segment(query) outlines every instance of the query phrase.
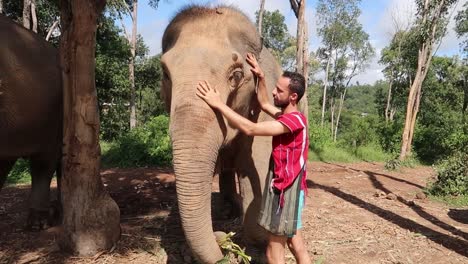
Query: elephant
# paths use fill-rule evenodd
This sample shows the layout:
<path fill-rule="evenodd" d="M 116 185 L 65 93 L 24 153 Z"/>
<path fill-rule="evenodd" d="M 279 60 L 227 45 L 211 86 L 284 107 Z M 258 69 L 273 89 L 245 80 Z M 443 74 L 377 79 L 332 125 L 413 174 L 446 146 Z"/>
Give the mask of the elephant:
<path fill-rule="evenodd" d="M 62 84 L 58 50 L 40 36 L 26 29 L 0 13 L 0 76 L 0 189 L 2 188 L 10 170 L 18 158 L 24 158 L 30 161 L 32 185 L 29 201 L 29 212 L 26 228 L 42 227 L 51 220 L 50 185 L 55 170 L 59 179 L 62 141 L 62 100 Z M 56 211 L 53 217 L 57 216 Z"/>
<path fill-rule="evenodd" d="M 262 112 L 256 97 L 256 81 L 245 59 L 247 53 L 254 53 L 264 72 L 271 102 L 272 98 L 271 92 L 282 71 L 274 56 L 263 46 L 263 42 L 254 25 L 245 14 L 233 7 L 221 6 L 210 8 L 196 5 L 187 7 L 176 14 L 165 30 L 162 40 L 162 52 L 161 63 L 163 71 L 161 94 L 170 115 L 170 133 L 173 149 L 173 164 L 176 177 L 176 186 L 179 212 L 186 239 L 195 257 L 204 263 L 215 263 L 224 256 L 217 244 L 212 225 L 210 201 L 211 197 L 213 176 L 218 172 L 220 179 L 220 190 L 228 197 L 239 200 L 243 231 L 244 243 L 260 248 L 266 244 L 267 232 L 256 224 L 261 202 L 262 191 L 264 187 L 272 148 L 271 137 L 253 137 L 247 136 L 231 126 L 220 114 L 214 111 L 201 99 L 196 96 L 196 86 L 199 81 L 206 80 L 219 91 L 224 102 L 239 114 L 254 122 L 273 120 L 266 113 Z M 238 180 L 237 187 L 234 175 Z"/>

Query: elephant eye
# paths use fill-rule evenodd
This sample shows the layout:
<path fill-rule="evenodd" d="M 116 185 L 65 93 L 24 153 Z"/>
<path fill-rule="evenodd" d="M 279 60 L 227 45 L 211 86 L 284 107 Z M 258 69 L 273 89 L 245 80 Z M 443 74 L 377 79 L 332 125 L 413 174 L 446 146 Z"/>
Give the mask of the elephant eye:
<path fill-rule="evenodd" d="M 244 78 L 244 73 L 242 70 L 238 69 L 233 72 L 229 78 L 230 86 L 235 89 L 236 88 L 238 88 L 241 84 Z"/>

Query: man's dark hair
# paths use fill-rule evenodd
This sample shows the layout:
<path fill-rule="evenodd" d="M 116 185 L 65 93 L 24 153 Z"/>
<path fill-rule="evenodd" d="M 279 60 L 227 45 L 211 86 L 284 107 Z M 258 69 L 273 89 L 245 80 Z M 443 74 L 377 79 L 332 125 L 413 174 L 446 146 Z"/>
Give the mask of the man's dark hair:
<path fill-rule="evenodd" d="M 291 92 L 291 93 L 295 93 L 299 96 L 297 102 L 299 102 L 303 96 L 305 92 L 305 79 L 302 74 L 294 72 L 286 71 L 284 71 L 282 75 L 282 76 L 290 79 L 289 88 Z"/>

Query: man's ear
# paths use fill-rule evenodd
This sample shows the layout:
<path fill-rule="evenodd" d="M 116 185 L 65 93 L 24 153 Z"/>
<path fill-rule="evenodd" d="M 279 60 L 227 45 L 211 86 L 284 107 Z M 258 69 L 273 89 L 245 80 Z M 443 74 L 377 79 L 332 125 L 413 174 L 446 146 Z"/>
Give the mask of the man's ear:
<path fill-rule="evenodd" d="M 291 93 L 290 95 L 290 99 L 293 100 L 297 102 L 298 100 L 298 94 L 296 93 Z"/>

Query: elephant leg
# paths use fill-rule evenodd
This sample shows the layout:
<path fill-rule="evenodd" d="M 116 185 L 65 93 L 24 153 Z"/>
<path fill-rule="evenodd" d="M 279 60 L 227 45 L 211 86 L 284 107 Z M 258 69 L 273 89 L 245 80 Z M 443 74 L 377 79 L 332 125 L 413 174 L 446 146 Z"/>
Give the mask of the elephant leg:
<path fill-rule="evenodd" d="M 51 180 L 57 164 L 56 159 L 48 157 L 44 157 L 35 157 L 31 158 L 31 166 L 32 188 L 30 196 L 30 206 L 26 229 L 31 230 L 36 228 L 40 230 L 48 227 L 51 221 L 50 200 L 50 188 Z"/>
<path fill-rule="evenodd" d="M 236 181 L 236 176 L 234 160 L 234 156 L 232 150 L 224 149 L 220 154 L 221 167 L 220 171 L 219 180 L 219 184 L 220 192 L 222 196 L 224 203 L 224 212 L 227 212 L 228 217 L 231 218 L 241 216 L 241 209 L 242 207 L 241 202 L 241 198 L 237 192 Z"/>
<path fill-rule="evenodd" d="M 271 153 L 271 139 L 267 137 L 256 137 L 253 139 L 249 138 L 245 139 L 250 141 L 245 142 L 241 145 L 252 147 L 241 148 L 237 156 L 236 161 L 239 169 L 238 171 L 241 195 L 242 197 L 243 223 L 243 228 L 244 238 L 247 243 L 255 246 L 262 247 L 266 245 L 267 235 L 266 231 L 257 224 L 258 214 L 260 210 L 262 199 L 263 189 L 265 185 L 266 176 L 268 171 L 269 160 Z"/>
<path fill-rule="evenodd" d="M 223 213 L 224 211 L 228 218 L 233 218 L 237 217 L 241 215 L 241 210 L 242 206 L 240 197 L 237 193 L 236 182 L 235 178 L 236 176 L 234 169 L 222 169 L 219 180 L 220 190 L 220 194 L 221 192 L 223 198 L 224 208 Z"/>
<path fill-rule="evenodd" d="M 12 160 L 0 160 L 0 190 L 1 190 L 11 169 L 15 163 L 16 161 L 16 159 Z"/>

